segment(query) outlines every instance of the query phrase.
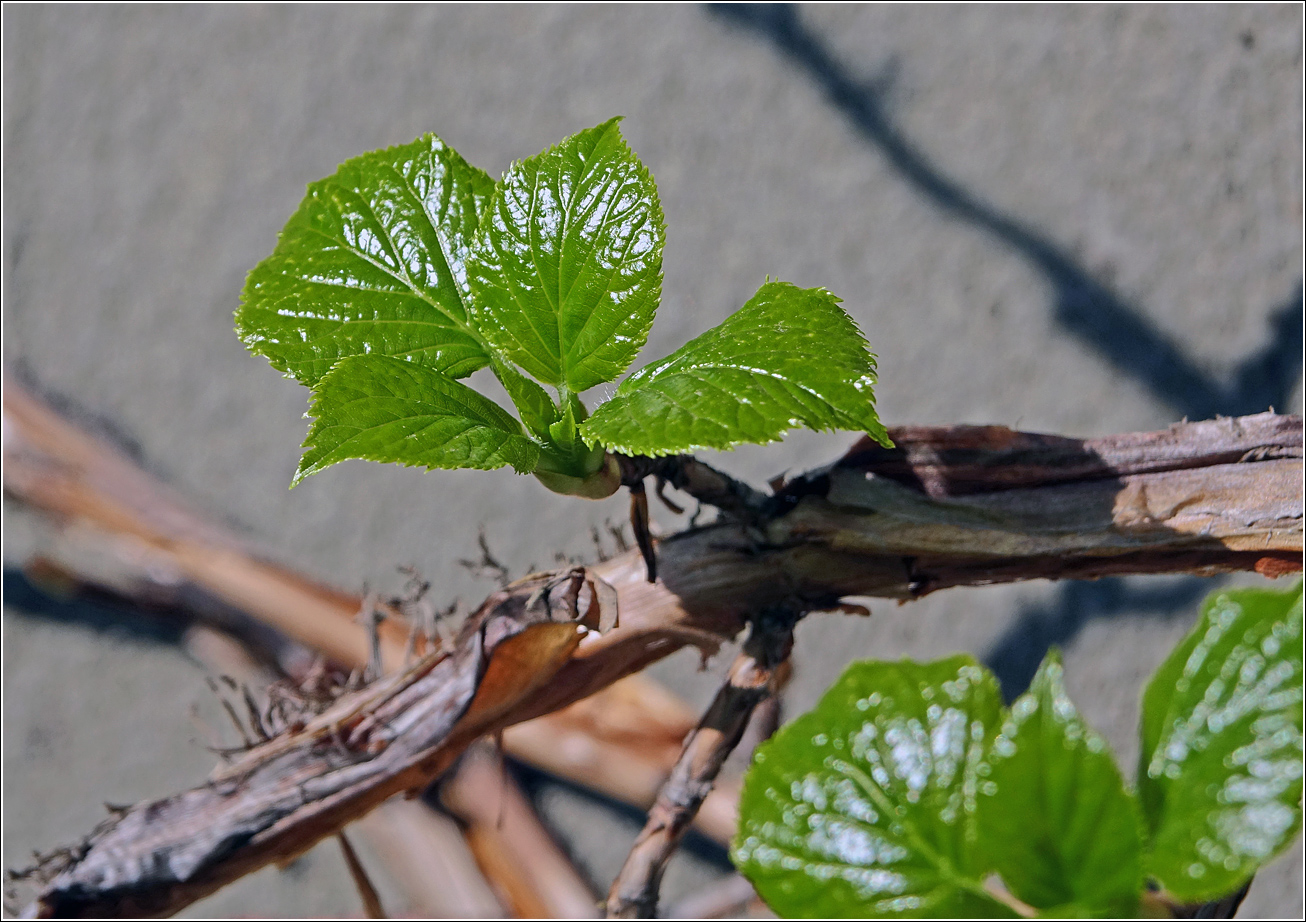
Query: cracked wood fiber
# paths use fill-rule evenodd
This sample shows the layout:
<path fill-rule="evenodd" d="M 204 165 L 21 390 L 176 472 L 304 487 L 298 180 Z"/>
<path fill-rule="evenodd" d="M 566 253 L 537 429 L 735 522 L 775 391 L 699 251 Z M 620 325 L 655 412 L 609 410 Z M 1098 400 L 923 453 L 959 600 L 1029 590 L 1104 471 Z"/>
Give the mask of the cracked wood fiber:
<path fill-rule="evenodd" d="M 79 845 L 45 865 L 29 914 L 122 916 L 171 913 L 256 868 L 302 852 L 394 793 L 423 788 L 478 736 L 559 709 L 690 643 L 708 649 L 739 631 L 748 613 L 782 601 L 820 610 L 851 594 L 906 599 L 943 588 L 1036 578 L 1093 577 L 1131 573 L 1213 573 L 1253 569 L 1271 576 L 1300 570 L 1302 546 L 1301 419 L 1270 414 L 1176 425 L 1165 431 L 1082 441 L 983 427 L 890 430 L 899 448 L 886 452 L 859 445 L 840 462 L 790 481 L 767 499 L 761 524 L 722 523 L 677 534 L 658 544 L 659 582 L 650 585 L 637 552 L 595 566 L 533 576 L 488 597 L 450 654 L 435 653 L 338 702 L 308 728 L 264 744 L 192 791 L 137 805 L 107 820 Z M 112 477 L 65 446 L 47 424 L 27 426 L 39 406 L 10 386 L 5 393 L 5 493 L 49 514 L 89 522 L 131 519 L 142 539 L 166 550 L 182 541 L 173 522 L 130 492 L 87 493 L 87 478 L 113 488 Z M 206 547 L 203 538 L 186 534 L 193 546 L 180 560 L 188 575 L 232 595 L 255 590 L 221 585 L 222 571 L 194 563 Z M 596 628 L 608 585 L 615 591 L 621 623 L 602 635 Z M 365 647 L 362 631 L 340 642 Z"/>

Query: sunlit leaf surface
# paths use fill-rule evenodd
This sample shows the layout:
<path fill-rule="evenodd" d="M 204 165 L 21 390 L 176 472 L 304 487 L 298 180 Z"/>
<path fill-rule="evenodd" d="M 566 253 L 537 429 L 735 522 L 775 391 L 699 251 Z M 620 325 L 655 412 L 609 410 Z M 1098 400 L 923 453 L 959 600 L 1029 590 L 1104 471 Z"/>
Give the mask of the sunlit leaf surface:
<path fill-rule="evenodd" d="M 638 370 L 620 385 L 613 399 L 599 406 L 581 430 L 587 439 L 627 454 L 661 455 L 773 441 L 792 428 L 863 431 L 885 444 L 891 444 L 874 408 L 875 361 L 853 321 L 839 306 L 839 299 L 823 289 L 801 289 L 786 283 L 768 282 L 734 315 L 662 360 Z"/>
<path fill-rule="evenodd" d="M 1233 892 L 1259 867 L 1284 848 L 1300 829 L 1303 755 L 1302 690 L 1303 675 L 1302 594 L 1300 583 L 1295 590 L 1236 589 L 1219 592 L 1206 599 L 1198 625 L 1167 659 L 1147 687 L 1143 702 L 1139 790 L 1151 836 L 1148 870 L 1179 898 L 1191 901 L 1213 899 Z"/>
<path fill-rule="evenodd" d="M 1001 718 L 1001 698 L 994 678 L 965 655 L 926 664 L 865 662 L 852 664 L 814 710 L 792 722 L 759 749 L 745 782 L 740 806 L 741 822 L 731 856 L 775 912 L 791 917 L 1010 916 L 1015 914 L 982 887 L 986 858 L 976 851 L 975 808 L 986 746 L 996 734 Z"/>
<path fill-rule="evenodd" d="M 521 425 L 497 404 L 435 369 L 391 357 L 374 355 L 345 358 L 317 385 L 311 412 L 316 418 L 310 430 L 295 482 L 342 460 L 353 458 L 432 468 L 495 468 L 510 464 L 521 473 L 531 471 L 538 457 L 539 447 L 522 433 Z"/>
<path fill-rule="evenodd" d="M 489 363 L 489 355 L 468 317 L 465 260 L 493 182 L 431 134 L 412 143 L 371 153 L 346 161 L 333 176 L 311 184 L 306 197 L 281 233 L 276 250 L 250 273 L 236 317 L 238 334 L 251 350 L 267 357 L 274 367 L 314 386 L 342 357 L 364 354 L 394 355 L 426 364 L 452 377 L 462 377 Z"/>
<path fill-rule="evenodd" d="M 629 365 L 645 341 L 660 298 L 664 226 L 654 180 L 622 138 L 615 118 L 513 166 L 498 185 L 468 266 L 477 325 L 495 347 L 542 383 L 564 386 L 575 394 L 618 377 Z"/>

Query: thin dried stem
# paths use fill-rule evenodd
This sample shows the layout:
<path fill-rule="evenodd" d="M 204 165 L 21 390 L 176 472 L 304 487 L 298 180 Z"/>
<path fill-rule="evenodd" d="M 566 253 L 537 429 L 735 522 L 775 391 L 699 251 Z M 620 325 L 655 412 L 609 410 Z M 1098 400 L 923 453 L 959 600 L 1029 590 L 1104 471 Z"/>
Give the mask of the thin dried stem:
<path fill-rule="evenodd" d="M 681 757 L 659 793 L 646 822 L 608 894 L 606 910 L 609 918 L 654 918 L 660 885 L 665 868 L 711 789 L 724 762 L 742 738 L 756 707 L 775 692 L 780 668 L 792 649 L 795 614 L 789 609 L 781 608 L 765 611 L 752 623 L 750 633 L 724 682 L 696 729 L 686 739 Z"/>
<path fill-rule="evenodd" d="M 353 881 L 359 893 L 367 918 L 376 919 L 388 918 L 384 910 L 378 893 L 344 831 L 340 830 L 336 835 L 345 861 Z"/>
<path fill-rule="evenodd" d="M 738 521 L 754 523 L 763 517 L 767 498 L 765 494 L 690 455 L 672 455 L 654 458 L 643 456 L 619 456 L 623 484 L 628 486 L 649 476 L 659 478 L 658 495 L 662 498 L 663 484 L 668 484 L 705 504 L 714 506 L 727 516 Z"/>
<path fill-rule="evenodd" d="M 646 490 L 642 480 L 629 485 L 630 503 L 630 519 L 637 546 L 645 564 L 648 583 L 657 583 L 657 559 L 652 537 L 649 527 L 649 514 Z"/>

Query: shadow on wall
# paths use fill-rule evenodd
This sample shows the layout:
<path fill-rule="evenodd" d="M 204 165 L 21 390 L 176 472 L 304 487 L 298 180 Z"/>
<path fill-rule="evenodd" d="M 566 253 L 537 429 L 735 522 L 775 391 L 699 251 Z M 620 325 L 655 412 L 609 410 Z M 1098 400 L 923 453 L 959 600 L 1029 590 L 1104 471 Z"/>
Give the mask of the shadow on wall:
<path fill-rule="evenodd" d="M 770 44 L 822 91 L 828 103 L 847 119 L 858 135 L 886 159 L 904 181 L 939 209 L 1000 241 L 1044 275 L 1055 293 L 1050 309 L 1058 325 L 1119 372 L 1137 379 L 1177 415 L 1194 419 L 1250 414 L 1286 404 L 1302 370 L 1303 288 L 1301 283 L 1271 314 L 1268 344 L 1239 363 L 1227 384 L 1206 373 L 1135 306 L 1095 279 L 1057 244 L 1029 225 L 997 208 L 938 169 L 923 152 L 912 145 L 889 119 L 884 102 L 887 80 L 860 81 L 834 56 L 820 36 L 805 26 L 792 5 L 709 4 L 708 13 L 749 32 Z M 1164 616 L 1194 613 L 1197 601 L 1212 587 L 1210 581 L 1187 578 L 1167 583 L 1167 588 L 1141 588 L 1123 579 L 1063 583 L 1050 605 L 1026 608 L 985 657 L 1010 700 L 1026 689 L 1049 645 L 1069 643 L 1089 621 L 1140 612 Z"/>
<path fill-rule="evenodd" d="M 21 570 L 13 567 L 4 567 L 2 589 L 5 607 L 53 624 L 82 627 L 100 634 L 118 637 L 145 644 L 176 645 L 181 642 L 187 624 L 180 619 L 159 616 L 138 607 L 119 604 L 104 596 L 94 597 L 72 591 L 65 593 L 50 585 L 40 585 Z"/>

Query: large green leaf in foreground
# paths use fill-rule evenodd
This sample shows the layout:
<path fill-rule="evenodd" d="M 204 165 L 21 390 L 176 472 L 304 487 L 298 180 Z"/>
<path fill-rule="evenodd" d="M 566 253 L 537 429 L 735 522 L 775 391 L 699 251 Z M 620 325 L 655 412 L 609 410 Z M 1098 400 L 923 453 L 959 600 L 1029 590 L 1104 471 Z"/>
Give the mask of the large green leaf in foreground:
<path fill-rule="evenodd" d="M 493 346 L 538 380 L 577 393 L 621 375 L 643 345 L 660 298 L 664 225 L 654 180 L 620 135 L 616 118 L 566 139 L 551 149 L 514 165 L 497 185 L 469 263 L 476 324 Z"/>
<path fill-rule="evenodd" d="M 664 359 L 638 370 L 621 384 L 612 400 L 600 405 L 581 430 L 586 439 L 623 453 L 655 456 L 707 449 L 727 449 L 745 442 L 764 443 L 777 439 L 792 427 L 863 431 L 887 446 L 891 443 L 874 410 L 875 361 L 855 324 L 839 306 L 839 299 L 823 289 L 801 289 L 786 283 L 768 282 L 734 315 Z"/>
<path fill-rule="evenodd" d="M 864 662 L 851 665 L 814 710 L 797 719 L 760 747 L 746 778 L 740 805 L 740 826 L 731 855 L 774 911 L 789 917 L 872 917 L 899 916 L 1010 917 L 1016 914 L 981 887 L 987 858 L 976 851 L 975 806 L 985 750 L 1001 721 L 1001 701 L 996 681 L 968 656 L 956 656 L 929 664 Z"/>
<path fill-rule="evenodd" d="M 1143 700 L 1139 792 L 1151 834 L 1148 870 L 1179 899 L 1196 902 L 1232 894 L 1260 866 L 1291 842 L 1301 824 L 1303 748 L 1302 699 L 1303 665 L 1303 613 L 1301 584 L 1293 590 L 1238 589 L 1219 592 L 1206 599 L 1198 625 L 1164 662 L 1147 687 Z"/>
<path fill-rule="evenodd" d="M 367 353 L 409 357 L 459 378 L 487 364 L 490 359 L 468 316 L 465 259 L 494 182 L 431 134 L 410 144 L 373 152 L 344 162 L 333 176 L 309 185 L 308 194 L 282 232 L 275 251 L 250 273 L 236 317 L 238 334 L 252 351 L 265 355 L 273 366 L 312 386 L 343 357 Z"/>
<path fill-rule="evenodd" d="M 1136 800 L 1126 789 L 1107 743 L 1083 721 L 1064 688 L 1060 659 L 1054 651 L 1047 656 L 1028 692 L 1016 700 L 993 746 L 988 777 L 980 786 L 979 815 L 980 842 L 1007 886 L 1019 899 L 1054 916 L 1122 917 L 1135 915 L 1143 886 L 1142 819 Z"/>
<path fill-rule="evenodd" d="M 520 472 L 529 472 L 538 460 L 539 447 L 522 433 L 521 425 L 497 404 L 435 369 L 387 356 L 355 356 L 342 360 L 316 387 L 311 413 L 316 417 L 306 440 L 295 483 L 339 461 L 353 458 L 432 468 L 495 468 L 510 464 Z"/>

